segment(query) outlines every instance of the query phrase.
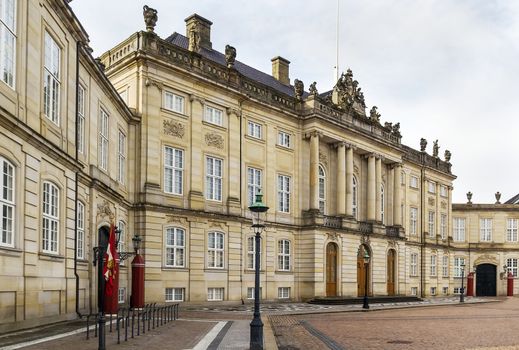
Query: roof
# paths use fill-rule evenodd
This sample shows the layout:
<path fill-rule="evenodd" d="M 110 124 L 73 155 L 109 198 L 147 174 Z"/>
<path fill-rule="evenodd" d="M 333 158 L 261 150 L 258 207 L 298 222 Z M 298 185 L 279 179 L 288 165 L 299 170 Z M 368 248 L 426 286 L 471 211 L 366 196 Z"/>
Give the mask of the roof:
<path fill-rule="evenodd" d="M 516 195 L 505 202 L 504 204 L 519 204 L 519 194 Z"/>
<path fill-rule="evenodd" d="M 246 77 L 283 93 L 292 97 L 294 97 L 294 89 L 293 85 L 285 85 L 270 75 L 249 66 L 237 60 L 234 62 L 234 68 L 241 74 Z M 224 54 L 212 49 L 208 49 L 201 47 L 199 53 L 204 57 L 214 62 L 225 66 L 227 65 Z M 188 38 L 181 34 L 175 32 L 164 40 L 168 42 L 187 50 L 188 48 Z"/>

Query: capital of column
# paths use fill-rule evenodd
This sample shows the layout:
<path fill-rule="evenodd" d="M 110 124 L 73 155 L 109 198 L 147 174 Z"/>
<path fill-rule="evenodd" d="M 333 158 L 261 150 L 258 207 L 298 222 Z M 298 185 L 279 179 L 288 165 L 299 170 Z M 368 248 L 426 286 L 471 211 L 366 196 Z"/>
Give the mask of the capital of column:
<path fill-rule="evenodd" d="M 199 96 L 194 94 L 190 94 L 189 97 L 190 102 L 194 102 L 195 101 L 199 102 L 202 106 L 205 104 L 205 99 Z"/>
<path fill-rule="evenodd" d="M 370 157 L 374 157 L 377 160 L 383 160 L 386 158 L 383 155 L 373 152 L 366 154 L 363 156 L 367 159 L 372 158 Z"/>
<path fill-rule="evenodd" d="M 304 139 L 309 139 L 313 137 L 320 137 L 324 134 L 320 131 L 314 130 L 309 132 L 308 132 L 304 134 Z"/>
<path fill-rule="evenodd" d="M 235 108 L 228 107 L 227 109 L 226 107 L 226 112 L 229 117 L 232 113 L 233 114 L 237 117 L 241 117 L 241 113 L 242 114 L 240 110 Z"/>

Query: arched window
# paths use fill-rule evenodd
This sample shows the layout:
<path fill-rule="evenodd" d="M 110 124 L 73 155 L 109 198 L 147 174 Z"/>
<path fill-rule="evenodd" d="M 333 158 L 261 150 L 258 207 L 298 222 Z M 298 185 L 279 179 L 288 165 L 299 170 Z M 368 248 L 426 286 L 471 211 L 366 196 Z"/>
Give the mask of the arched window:
<path fill-rule="evenodd" d="M 385 205 L 384 200 L 385 198 L 384 187 L 385 186 L 381 185 L 380 194 L 380 208 L 381 218 L 381 222 L 384 223 L 384 217 Z"/>
<path fill-rule="evenodd" d="M 224 234 L 221 232 L 209 232 L 208 237 L 208 267 L 211 268 L 220 268 L 220 269 L 224 267 Z"/>
<path fill-rule="evenodd" d="M 324 169 L 321 165 L 319 165 L 318 172 L 318 181 L 319 203 L 319 209 L 322 214 L 325 214 L 326 202 L 326 175 Z"/>
<path fill-rule="evenodd" d="M 175 227 L 166 228 L 165 239 L 165 265 L 169 267 L 185 267 L 185 230 L 181 228 Z"/>
<path fill-rule="evenodd" d="M 15 200 L 14 194 L 15 192 L 15 177 L 14 166 L 5 159 L 0 156 L 0 236 L 0 245 L 12 247 L 14 246 L 14 241 L 13 237 L 14 233 L 14 222 Z"/>
<path fill-rule="evenodd" d="M 42 248 L 43 252 L 58 254 L 59 223 L 59 190 L 57 186 L 50 182 L 43 182 L 43 217 Z"/>
<path fill-rule="evenodd" d="M 357 180 L 355 176 L 353 176 L 352 196 L 352 209 L 353 217 L 356 219 L 358 219 L 358 184 Z"/>

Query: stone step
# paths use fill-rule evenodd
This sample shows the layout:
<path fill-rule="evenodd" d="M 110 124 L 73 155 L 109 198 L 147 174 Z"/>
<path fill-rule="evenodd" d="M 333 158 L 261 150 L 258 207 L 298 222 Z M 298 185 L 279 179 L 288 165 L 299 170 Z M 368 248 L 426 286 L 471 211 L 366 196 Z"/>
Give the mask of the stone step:
<path fill-rule="evenodd" d="M 363 304 L 363 297 L 317 297 L 307 301 L 311 304 L 330 305 L 342 305 Z M 369 303 L 387 303 L 410 302 L 418 302 L 423 300 L 418 297 L 412 296 L 374 296 L 369 298 Z"/>

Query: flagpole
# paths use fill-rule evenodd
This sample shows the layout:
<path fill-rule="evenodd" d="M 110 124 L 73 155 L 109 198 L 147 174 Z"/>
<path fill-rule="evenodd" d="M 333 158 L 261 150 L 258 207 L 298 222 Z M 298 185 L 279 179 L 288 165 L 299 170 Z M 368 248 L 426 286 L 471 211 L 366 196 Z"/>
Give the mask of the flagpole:
<path fill-rule="evenodd" d="M 336 28 L 336 56 L 335 75 L 335 79 L 334 83 L 338 81 L 339 77 L 339 29 L 340 9 L 339 0 L 337 0 L 337 9 Z"/>

